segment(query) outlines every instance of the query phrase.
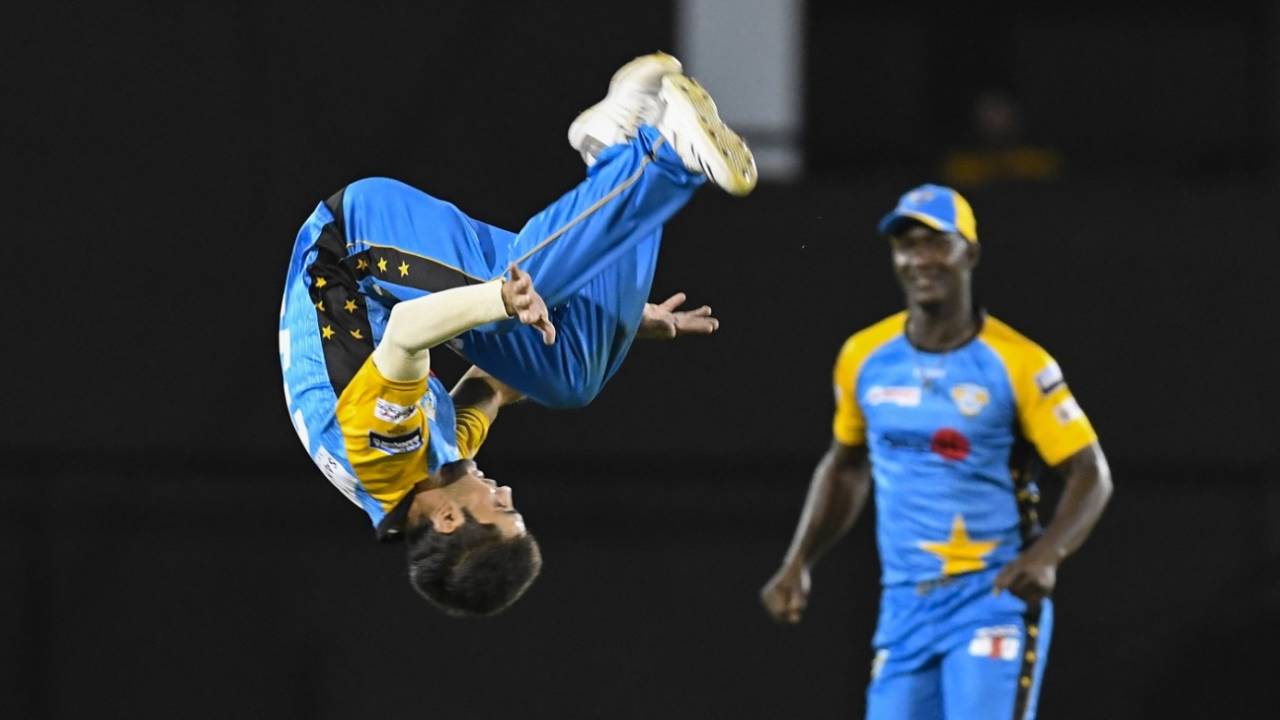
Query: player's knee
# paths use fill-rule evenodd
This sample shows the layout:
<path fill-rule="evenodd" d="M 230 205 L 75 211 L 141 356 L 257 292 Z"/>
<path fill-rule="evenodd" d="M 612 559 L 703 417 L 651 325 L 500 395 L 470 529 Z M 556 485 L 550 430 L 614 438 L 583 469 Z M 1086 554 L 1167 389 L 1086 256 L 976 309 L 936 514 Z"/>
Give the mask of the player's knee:
<path fill-rule="evenodd" d="M 580 408 L 590 404 L 599 393 L 602 387 L 602 382 L 587 379 L 562 384 L 547 392 L 544 398 L 538 398 L 541 403 L 550 407 L 566 409 Z"/>
<path fill-rule="evenodd" d="M 497 614 L 513 604 L 535 580 L 541 569 L 541 557 L 538 544 L 530 533 L 510 539 L 503 537 L 494 526 L 480 523 L 468 513 L 466 522 L 451 533 L 437 532 L 430 521 L 408 531 L 406 539 L 410 583 L 420 595 L 448 614 L 457 617 L 477 617 Z"/>

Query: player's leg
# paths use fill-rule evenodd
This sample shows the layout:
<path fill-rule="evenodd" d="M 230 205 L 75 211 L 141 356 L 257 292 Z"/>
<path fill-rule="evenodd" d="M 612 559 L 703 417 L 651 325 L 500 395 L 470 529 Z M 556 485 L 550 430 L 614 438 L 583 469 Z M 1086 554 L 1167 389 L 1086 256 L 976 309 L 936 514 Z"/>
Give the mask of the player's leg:
<path fill-rule="evenodd" d="M 512 241 L 510 259 L 529 271 L 544 298 L 557 311 L 565 346 L 557 350 L 540 347 L 526 330 L 515 329 L 507 336 L 485 337 L 473 332 L 458 343 L 463 354 L 503 381 L 546 405 L 578 407 L 590 401 L 620 364 L 633 340 L 652 278 L 661 225 L 686 202 L 706 175 L 731 194 L 747 194 L 755 185 L 755 165 L 746 144 L 720 120 L 712 99 L 697 83 L 679 74 L 662 77 L 658 103 L 663 113 L 654 126 L 640 125 L 634 140 L 591 152 L 594 162 L 584 183 L 532 219 Z M 593 124 L 580 117 L 575 126 Z"/>
<path fill-rule="evenodd" d="M 942 663 L 943 698 L 947 718 L 1000 719 L 1030 720 L 1034 718 L 1052 631 L 1052 605 L 1050 600 L 1043 600 L 1038 608 L 1028 608 L 1015 598 L 993 598 L 991 603 L 1016 604 L 1024 608 L 1021 612 L 990 614 L 990 623 L 968 630 L 945 656 Z"/>
<path fill-rule="evenodd" d="M 506 260 L 529 272 L 537 288 L 550 307 L 566 302 L 576 290 L 642 243 L 656 236 L 666 222 L 692 198 L 694 192 L 704 183 L 703 176 L 687 169 L 657 129 L 644 125 L 632 141 L 602 151 L 584 181 L 530 219 L 511 241 Z"/>
<path fill-rule="evenodd" d="M 908 668 L 898 668 L 891 662 L 885 662 L 875 674 L 868 688 L 866 715 L 867 720 L 940 720 L 944 719 L 942 699 L 940 663 L 935 662 L 922 667 Z"/>
<path fill-rule="evenodd" d="M 540 403 L 552 407 L 579 407 L 590 402 L 619 368 L 635 336 L 651 286 L 660 244 L 660 232 L 618 256 L 610 265 L 580 287 L 567 299 L 551 308 L 551 318 L 557 329 L 557 341 L 551 346 L 544 345 L 537 333 L 520 326 L 509 332 L 471 332 L 461 336 L 451 345 L 471 362 Z"/>

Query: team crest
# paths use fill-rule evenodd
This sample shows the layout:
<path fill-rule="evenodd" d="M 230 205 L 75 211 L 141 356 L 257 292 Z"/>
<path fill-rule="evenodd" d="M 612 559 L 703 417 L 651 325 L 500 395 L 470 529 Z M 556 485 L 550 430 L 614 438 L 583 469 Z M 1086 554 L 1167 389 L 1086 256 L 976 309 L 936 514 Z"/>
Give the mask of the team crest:
<path fill-rule="evenodd" d="M 979 385 L 968 383 L 954 385 L 951 391 L 951 396 L 960 412 L 967 417 L 977 416 L 990 401 L 990 395 L 987 389 Z"/>

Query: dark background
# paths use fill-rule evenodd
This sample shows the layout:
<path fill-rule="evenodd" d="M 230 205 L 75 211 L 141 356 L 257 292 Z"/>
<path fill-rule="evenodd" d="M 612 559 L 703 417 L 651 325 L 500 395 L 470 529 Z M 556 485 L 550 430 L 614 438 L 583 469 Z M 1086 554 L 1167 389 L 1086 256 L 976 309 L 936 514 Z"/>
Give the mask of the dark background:
<path fill-rule="evenodd" d="M 0 306 L 7 383 L 0 423 L 0 718 L 165 717 L 858 717 L 862 710 L 879 573 L 870 514 L 817 569 L 811 612 L 798 628 L 772 626 L 755 599 L 789 540 L 812 466 L 829 441 L 830 365 L 843 338 L 900 307 L 876 221 L 906 188 L 938 177 L 943 156 L 974 141 L 967 117 L 975 95 L 996 87 L 1021 103 L 1028 139 L 1062 158 L 1053 178 L 963 187 L 976 210 L 985 253 L 978 280 L 984 304 L 1058 357 L 1112 460 L 1117 494 L 1091 542 L 1064 566 L 1041 717 L 1240 717 L 1280 701 L 1267 651 L 1280 639 L 1280 492 L 1270 474 L 1277 458 L 1273 247 L 1280 239 L 1280 12 L 1272 2 L 1076 3 L 1036 12 L 1006 2 L 956 8 L 812 2 L 795 6 L 804 15 L 805 177 L 793 183 L 765 183 L 745 201 L 705 190 L 668 227 L 654 296 L 685 289 L 724 321 L 717 337 L 640 347 L 591 408 L 553 412 L 527 405 L 506 412 L 480 459 L 489 474 L 513 485 L 547 558 L 543 577 L 511 613 L 482 622 L 447 621 L 414 597 L 404 580 L 402 549 L 374 544 L 365 517 L 329 487 L 298 446 L 282 404 L 275 333 L 285 263 L 296 228 L 322 197 L 365 175 L 397 176 L 496 224 L 514 227 L 580 179 L 581 163 L 563 139 L 569 120 L 602 95 L 612 69 L 638 53 L 674 48 L 674 4 L 562 3 L 131 3 L 10 7 L 0 48 L 7 284 Z"/>

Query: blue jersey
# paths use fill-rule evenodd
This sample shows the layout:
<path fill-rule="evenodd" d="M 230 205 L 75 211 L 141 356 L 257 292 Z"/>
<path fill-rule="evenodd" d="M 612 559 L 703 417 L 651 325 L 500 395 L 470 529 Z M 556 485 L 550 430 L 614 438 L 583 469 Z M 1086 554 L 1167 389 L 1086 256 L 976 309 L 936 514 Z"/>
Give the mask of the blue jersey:
<path fill-rule="evenodd" d="M 1050 467 L 1096 441 L 1094 430 L 1068 389 L 1057 364 L 1043 349 L 993 317 L 986 316 L 978 336 L 961 347 L 940 354 L 918 350 L 906 339 L 904 311 L 853 335 L 841 350 L 834 373 L 837 406 L 833 426 L 835 438 L 846 446 L 867 446 L 874 480 L 878 543 L 885 586 L 922 582 L 1001 566 L 1016 557 L 1035 521 L 1036 487 L 1011 471 L 1011 457 L 1019 441 L 1025 440 Z"/>

